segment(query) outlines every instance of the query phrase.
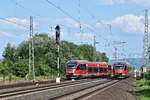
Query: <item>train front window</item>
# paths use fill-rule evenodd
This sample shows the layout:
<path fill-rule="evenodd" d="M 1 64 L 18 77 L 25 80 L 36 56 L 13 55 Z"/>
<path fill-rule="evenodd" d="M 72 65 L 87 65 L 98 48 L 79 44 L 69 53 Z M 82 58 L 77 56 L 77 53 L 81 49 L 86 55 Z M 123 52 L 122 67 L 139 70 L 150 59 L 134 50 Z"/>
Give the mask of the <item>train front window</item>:
<path fill-rule="evenodd" d="M 86 64 L 80 64 L 77 68 L 77 70 L 86 70 Z"/>
<path fill-rule="evenodd" d="M 123 69 L 124 67 L 125 66 L 121 66 L 117 65 L 119 66 L 115 66 L 115 69 Z"/>
<path fill-rule="evenodd" d="M 77 64 L 76 62 L 68 62 L 67 64 L 67 68 L 68 70 L 72 70 L 75 69 L 75 68 Z"/>
<path fill-rule="evenodd" d="M 111 70 L 112 69 L 111 65 L 108 65 L 108 70 Z"/>

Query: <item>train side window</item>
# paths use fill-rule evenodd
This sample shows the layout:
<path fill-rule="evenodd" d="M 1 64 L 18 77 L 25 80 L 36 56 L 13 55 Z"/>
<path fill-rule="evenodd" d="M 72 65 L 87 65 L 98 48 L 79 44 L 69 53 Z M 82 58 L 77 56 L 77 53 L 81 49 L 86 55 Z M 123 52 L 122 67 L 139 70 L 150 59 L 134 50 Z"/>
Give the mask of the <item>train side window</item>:
<path fill-rule="evenodd" d="M 106 68 L 102 69 L 105 71 L 103 72 L 107 72 L 107 69 Z"/>
<path fill-rule="evenodd" d="M 98 72 L 98 68 L 94 68 L 94 72 Z"/>
<path fill-rule="evenodd" d="M 88 72 L 92 72 L 92 68 L 90 66 L 88 69 Z"/>
<path fill-rule="evenodd" d="M 86 64 L 80 64 L 77 68 L 77 70 L 86 70 Z"/>
<path fill-rule="evenodd" d="M 100 68 L 99 71 L 102 72 L 103 72 L 103 68 Z"/>

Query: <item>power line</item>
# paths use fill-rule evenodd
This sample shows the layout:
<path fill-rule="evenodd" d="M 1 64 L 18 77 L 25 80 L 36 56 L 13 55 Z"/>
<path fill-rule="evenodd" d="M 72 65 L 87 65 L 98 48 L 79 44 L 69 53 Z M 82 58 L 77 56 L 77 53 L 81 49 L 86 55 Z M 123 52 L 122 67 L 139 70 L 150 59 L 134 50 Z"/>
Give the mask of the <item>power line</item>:
<path fill-rule="evenodd" d="M 21 24 L 14 21 L 9 20 L 4 18 L 0 18 L 2 20 L 6 22 L 11 23 L 20 27 L 28 28 L 30 28 L 26 26 L 28 25 Z"/>
<path fill-rule="evenodd" d="M 76 19 L 67 12 L 63 10 L 63 9 L 52 2 L 48 0 L 46 0 L 46 2 L 56 8 L 63 13 L 78 23 L 79 23 L 80 33 L 82 30 L 81 22 L 80 18 L 81 20 L 80 13 L 81 13 L 80 10 L 81 7 L 80 0 L 79 1 L 79 5 L 78 3 L 79 9 L 78 13 L 79 11 L 79 20 Z M 23 6 L 17 2 L 13 1 L 16 5 L 32 13 L 34 13 L 36 12 L 34 12 L 30 9 L 27 8 Z M 89 30 L 95 33 L 97 33 L 93 27 L 92 29 L 90 24 L 90 27 L 88 27 Z M 90 14 L 91 16 L 95 18 L 96 17 L 92 14 Z M 101 24 L 105 25 L 109 25 L 108 24 L 104 24 L 102 21 Z M 100 34 L 100 38 L 101 36 L 104 40 L 104 36 L 103 38 Z M 37 13 L 35 14 L 39 16 L 39 14 L 38 15 Z M 108 40 L 106 39 L 105 39 L 106 41 Z"/>
<path fill-rule="evenodd" d="M 109 33 L 111 37 L 114 37 L 112 33 L 112 25 L 107 23 L 105 23 L 100 20 L 97 22 L 105 26 L 106 27 L 108 27 L 108 29 L 110 32 Z M 88 10 L 90 9 L 86 8 L 83 10 L 86 11 L 91 18 L 96 20 L 96 18 L 94 14 L 90 11 Z M 110 44 L 114 41 L 110 39 L 103 39 L 107 42 L 111 42 L 107 44 Z M 100 37 L 104 38 L 101 36 L 100 36 Z M 93 31 L 93 30 L 92 29 L 92 31 Z"/>
<path fill-rule="evenodd" d="M 76 19 L 68 13 L 65 11 L 63 9 L 52 2 L 48 0 L 45 0 L 48 4 L 54 7 L 64 14 L 66 15 L 78 23 L 80 23 L 80 21 Z M 95 33 L 97 33 L 94 28 L 93 28 L 90 24 L 87 28 L 91 31 Z M 102 37 L 104 40 L 108 40 L 106 39 L 100 35 L 98 36 Z M 84 24 L 83 23 L 83 25 L 84 25 Z"/>
<path fill-rule="evenodd" d="M 99 20 L 96 22 L 99 23 L 105 27 L 108 27 L 109 33 L 111 37 L 115 37 L 114 36 L 112 33 L 112 25 L 109 23 L 104 23 L 103 21 Z M 92 12 L 91 14 L 91 10 L 90 12 L 88 8 L 87 8 L 83 10 L 87 11 L 85 12 L 89 12 L 88 13 L 91 18 L 96 20 L 96 18 L 94 14 Z M 113 43 L 113 40 L 111 39 L 105 39 L 106 42 L 108 42 L 108 45 Z M 101 37 L 102 37 L 102 36 L 101 35 Z"/>
<path fill-rule="evenodd" d="M 79 4 L 78 5 L 79 8 L 78 9 L 79 17 L 78 20 L 79 18 L 79 22 L 80 34 L 82 30 L 81 21 L 81 17 L 80 13 L 81 15 L 80 9 L 81 7 L 80 0 L 78 0 Z"/>
<path fill-rule="evenodd" d="M 81 30 L 80 17 L 79 15 L 79 20 L 78 20 L 72 16 L 67 12 L 63 10 L 63 9 L 52 2 L 48 0 L 46 0 L 47 3 L 52 6 L 56 8 L 57 10 L 66 15 L 75 21 L 80 24 L 79 27 L 80 25 L 79 29 L 80 27 L 80 32 Z M 91 31 L 94 35 L 96 34 L 104 40 L 104 41 L 108 42 L 113 43 L 113 40 L 109 39 L 106 38 L 101 35 L 97 32 L 96 31 L 94 27 L 89 24 L 88 25 L 84 24 L 82 25 L 86 25 L 86 28 Z M 78 5 L 79 5 L 80 8 L 80 0 Z M 108 24 L 105 24 L 106 25 L 108 26 Z M 108 28 L 111 29 L 111 27 Z M 102 24 L 104 25 L 104 23 Z M 80 15 L 80 12 L 79 13 Z"/>
<path fill-rule="evenodd" d="M 77 22 L 80 22 L 78 20 L 73 17 L 68 13 L 58 6 L 56 5 L 52 2 L 48 0 L 45 0 L 47 3 L 56 8 L 61 12 L 69 17 Z"/>
<path fill-rule="evenodd" d="M 37 16 L 40 16 L 40 14 L 36 13 L 31 9 L 27 8 L 19 3 L 13 0 L 9 0 L 12 1 L 16 4 L 15 5 L 25 10 L 29 13 L 29 11 L 32 15 L 33 13 Z"/>

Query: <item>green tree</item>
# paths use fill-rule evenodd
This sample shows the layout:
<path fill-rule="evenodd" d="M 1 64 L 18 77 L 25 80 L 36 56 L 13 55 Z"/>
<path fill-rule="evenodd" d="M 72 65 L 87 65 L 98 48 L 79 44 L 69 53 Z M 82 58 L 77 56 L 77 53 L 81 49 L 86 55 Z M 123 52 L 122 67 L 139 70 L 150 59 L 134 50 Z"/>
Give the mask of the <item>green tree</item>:
<path fill-rule="evenodd" d="M 107 57 L 105 53 L 96 52 L 96 60 L 99 61 L 104 62 L 108 62 L 109 59 Z"/>
<path fill-rule="evenodd" d="M 0 74 L 2 75 L 3 79 L 4 82 L 6 77 L 9 73 L 9 70 L 8 72 L 9 68 L 6 62 L 1 62 L 0 65 Z"/>
<path fill-rule="evenodd" d="M 17 60 L 14 64 L 13 71 L 13 75 L 20 77 L 25 77 L 27 75 L 28 71 L 28 59 L 21 59 Z"/>
<path fill-rule="evenodd" d="M 9 42 L 6 47 L 4 53 L 3 51 L 3 55 L 4 59 L 3 62 L 5 66 L 4 65 L 5 68 L 3 70 L 3 75 L 7 74 L 8 73 L 9 78 L 10 82 L 12 79 L 12 75 L 13 71 L 14 63 L 16 59 L 16 53 L 15 49 L 16 51 L 15 47 L 11 46 L 11 45 Z"/>
<path fill-rule="evenodd" d="M 77 52 L 79 52 L 79 57 L 83 60 L 93 61 L 93 47 L 92 46 L 87 44 L 82 44 L 84 45 L 79 45 L 78 48 Z"/>
<path fill-rule="evenodd" d="M 35 59 L 35 71 L 36 76 L 40 76 L 41 75 L 46 76 L 44 75 L 48 76 L 55 73 L 57 69 L 56 64 L 57 66 L 57 59 L 56 61 L 57 53 L 57 46 L 55 42 L 55 39 L 48 36 L 48 35 L 44 33 L 42 34 L 37 34 L 33 37 L 34 41 L 34 47 L 35 53 L 34 51 Z M 10 43 L 8 43 L 4 51 L 3 56 L 4 57 L 3 62 L 5 66 L 2 68 L 0 69 L 3 69 L 3 74 L 7 69 L 8 73 L 12 73 L 17 76 L 21 77 L 25 77 L 25 76 L 28 72 L 29 51 L 29 42 L 31 42 L 31 40 L 26 40 L 19 44 L 16 48 L 10 45 Z M 93 46 L 91 45 L 86 44 L 78 45 L 74 44 L 74 43 L 63 40 L 60 43 L 60 70 L 61 74 L 65 74 L 65 66 L 67 61 L 72 59 L 79 60 L 85 60 L 92 61 L 93 59 Z M 108 61 L 108 58 L 107 58 L 105 53 L 101 53 L 97 51 L 96 53 L 96 57 L 97 61 Z"/>

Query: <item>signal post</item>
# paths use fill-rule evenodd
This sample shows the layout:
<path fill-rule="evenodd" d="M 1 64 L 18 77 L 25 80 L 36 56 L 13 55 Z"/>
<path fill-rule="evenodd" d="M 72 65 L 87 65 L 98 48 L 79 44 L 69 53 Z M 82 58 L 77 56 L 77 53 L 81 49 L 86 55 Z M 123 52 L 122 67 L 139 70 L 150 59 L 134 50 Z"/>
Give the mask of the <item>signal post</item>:
<path fill-rule="evenodd" d="M 57 72 L 56 83 L 60 83 L 60 70 L 59 72 L 60 64 L 60 60 L 59 53 L 60 49 L 59 51 L 60 45 L 60 26 L 58 24 L 55 28 L 56 33 L 56 37 L 57 51 Z"/>

